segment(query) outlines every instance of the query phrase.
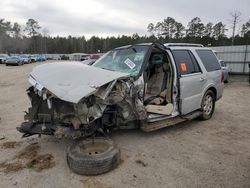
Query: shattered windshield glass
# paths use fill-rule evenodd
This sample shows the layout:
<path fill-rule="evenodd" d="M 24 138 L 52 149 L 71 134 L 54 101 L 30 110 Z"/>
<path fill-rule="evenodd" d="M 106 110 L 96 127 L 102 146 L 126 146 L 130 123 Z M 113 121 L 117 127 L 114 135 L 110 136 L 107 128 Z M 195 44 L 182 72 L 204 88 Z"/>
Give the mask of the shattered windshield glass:
<path fill-rule="evenodd" d="M 135 76 L 139 74 L 142 65 L 146 54 L 149 48 L 149 46 L 132 46 L 128 48 L 126 48 L 116 49 L 108 52 L 102 57 L 98 60 L 96 62 L 93 66 L 108 70 L 121 72 L 126 73 L 127 73 L 132 76 Z"/>

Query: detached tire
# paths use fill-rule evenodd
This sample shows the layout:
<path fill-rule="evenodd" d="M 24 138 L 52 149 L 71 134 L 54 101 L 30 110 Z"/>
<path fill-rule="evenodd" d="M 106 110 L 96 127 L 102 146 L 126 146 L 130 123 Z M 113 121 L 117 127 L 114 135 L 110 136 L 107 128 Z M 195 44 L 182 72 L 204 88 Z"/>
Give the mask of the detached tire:
<path fill-rule="evenodd" d="M 117 167 L 120 161 L 120 151 L 116 146 L 112 140 L 103 138 L 95 138 L 94 140 L 92 139 L 83 140 L 71 146 L 67 149 L 67 162 L 70 169 L 74 172 L 78 174 L 85 175 L 97 175 L 102 174 L 111 170 Z"/>
<path fill-rule="evenodd" d="M 201 105 L 201 109 L 202 113 L 200 117 L 201 120 L 207 120 L 211 118 L 214 112 L 215 106 L 215 95 L 213 91 L 209 90 L 208 90 L 203 97 Z"/>

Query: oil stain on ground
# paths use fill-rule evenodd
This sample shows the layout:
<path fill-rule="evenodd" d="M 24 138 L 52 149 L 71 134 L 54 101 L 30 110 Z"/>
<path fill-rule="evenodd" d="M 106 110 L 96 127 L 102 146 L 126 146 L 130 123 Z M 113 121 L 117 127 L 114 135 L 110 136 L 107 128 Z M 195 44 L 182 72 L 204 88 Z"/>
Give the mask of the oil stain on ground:
<path fill-rule="evenodd" d="M 0 168 L 3 168 L 5 173 L 16 172 L 23 169 L 24 168 L 23 164 L 19 161 L 14 161 L 16 162 L 6 162 L 0 163 Z"/>
<path fill-rule="evenodd" d="M 83 188 L 107 188 L 109 187 L 105 186 L 100 182 L 91 178 L 90 179 L 82 180 L 81 181 L 81 182 L 83 186 Z"/>
<path fill-rule="evenodd" d="M 50 154 L 39 154 L 40 146 L 36 144 L 37 145 L 29 145 L 24 148 L 17 153 L 17 154 L 12 160 L 1 163 L 0 164 L 0 168 L 2 168 L 5 173 L 16 172 L 25 168 L 31 169 L 38 172 L 42 171 L 42 170 L 51 168 L 55 166 L 55 164 L 54 157 Z M 9 144 L 7 144 L 8 148 L 12 148 L 12 146 L 15 147 L 15 144 L 10 144 L 11 147 L 9 147 Z"/>
<path fill-rule="evenodd" d="M 3 143 L 2 142 L 1 147 L 4 149 L 12 149 L 18 147 L 22 144 L 22 142 L 12 141 L 8 141 Z"/>

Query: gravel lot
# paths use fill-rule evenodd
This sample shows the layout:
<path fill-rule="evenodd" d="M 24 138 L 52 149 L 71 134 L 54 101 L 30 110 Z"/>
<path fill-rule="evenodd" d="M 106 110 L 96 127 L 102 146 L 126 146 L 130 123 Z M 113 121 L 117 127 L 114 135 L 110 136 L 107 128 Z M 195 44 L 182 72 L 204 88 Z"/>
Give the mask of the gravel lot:
<path fill-rule="evenodd" d="M 65 150 L 68 145 L 72 143 L 72 140 L 58 140 L 52 137 L 47 136 L 27 138 L 22 139 L 20 134 L 16 131 L 16 127 L 23 121 L 24 112 L 30 105 L 25 91 L 29 86 L 27 79 L 29 73 L 33 67 L 40 63 L 18 66 L 8 67 L 4 65 L 0 65 L 0 136 L 0 164 L 0 187 L 49 187 L 53 188 L 72 187 L 96 187 L 101 188 L 110 187 L 114 188 L 129 187 L 140 187 L 144 188 L 161 187 L 231 187 L 235 188 L 250 187 L 250 87 L 248 83 L 236 82 L 232 82 L 225 86 L 224 95 L 222 99 L 217 103 L 215 113 L 212 119 L 208 121 L 200 121 L 196 120 L 150 133 L 144 133 L 139 130 L 123 131 L 113 132 L 111 136 L 121 149 L 122 155 L 122 161 L 119 167 L 112 171 L 106 174 L 94 177 L 79 176 L 71 172 L 66 163 L 65 156 Z M 27 146 L 34 142 L 38 142 L 38 151 L 33 155 L 45 154 L 52 155 L 52 165 L 48 166 L 44 169 L 37 170 L 26 166 L 6 171 L 2 162 L 10 163 L 17 160 L 16 157 Z M 9 147 L 3 147 L 3 144 L 10 141 L 17 141 Z M 21 158 L 23 163 L 27 159 Z M 141 160 L 141 164 L 135 161 Z"/>

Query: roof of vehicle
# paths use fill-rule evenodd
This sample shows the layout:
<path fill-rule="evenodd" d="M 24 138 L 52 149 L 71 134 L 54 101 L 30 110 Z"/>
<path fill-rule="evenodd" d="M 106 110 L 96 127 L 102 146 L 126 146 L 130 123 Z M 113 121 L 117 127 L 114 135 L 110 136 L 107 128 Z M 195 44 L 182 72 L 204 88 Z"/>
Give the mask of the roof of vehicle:
<path fill-rule="evenodd" d="M 174 49 L 188 49 L 186 48 L 191 49 L 192 47 L 192 49 L 196 48 L 194 49 L 210 49 L 205 47 L 201 44 L 187 43 L 166 43 L 163 45 L 167 48 Z M 153 44 L 155 43 L 153 43 L 138 43 L 140 44 L 129 45 L 118 47 L 114 49 L 123 49 L 128 48 L 134 46 L 149 46 Z M 157 41 L 156 43 L 154 44 L 157 44 Z M 159 44 L 161 44 L 160 42 Z"/>
<path fill-rule="evenodd" d="M 167 47 L 165 43 L 164 46 L 165 46 L 168 48 L 170 48 L 172 50 L 188 50 L 186 49 L 193 50 L 211 50 L 211 49 L 200 44 L 182 43 L 175 43 L 177 44 L 169 45 Z"/>
<path fill-rule="evenodd" d="M 14 58 L 21 58 L 18 56 L 10 56 L 8 57 L 9 59 Z"/>
<path fill-rule="evenodd" d="M 154 43 L 140 43 L 136 44 L 133 45 L 131 44 L 132 45 L 127 45 L 115 48 L 116 49 L 124 49 L 129 48 L 133 46 L 149 46 L 153 44 Z"/>
<path fill-rule="evenodd" d="M 165 43 L 164 46 L 169 47 L 205 47 L 201 44 L 187 43 Z"/>

